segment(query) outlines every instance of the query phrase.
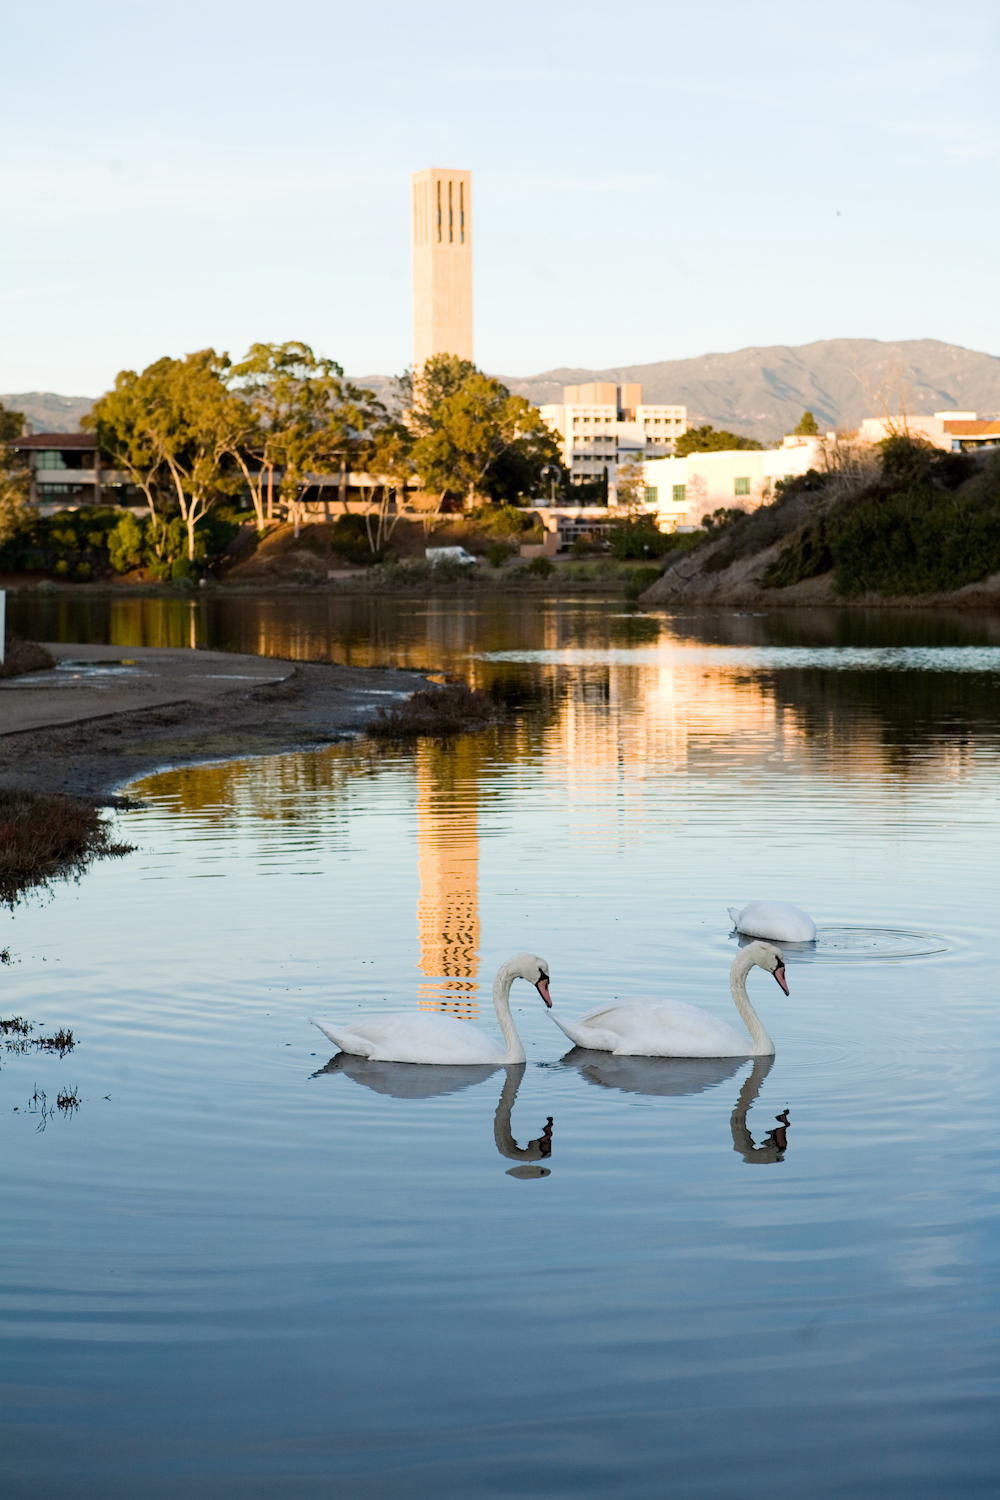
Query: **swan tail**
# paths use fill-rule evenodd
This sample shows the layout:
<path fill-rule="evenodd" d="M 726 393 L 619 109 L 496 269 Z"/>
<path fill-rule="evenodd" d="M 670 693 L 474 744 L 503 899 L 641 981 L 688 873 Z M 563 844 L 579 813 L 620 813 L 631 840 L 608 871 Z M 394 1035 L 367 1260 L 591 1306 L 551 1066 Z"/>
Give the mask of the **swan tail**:
<path fill-rule="evenodd" d="M 347 1031 L 340 1031 L 310 1016 L 309 1021 L 315 1026 L 332 1042 L 344 1052 L 363 1057 L 370 1057 L 374 1044 Z"/>
<path fill-rule="evenodd" d="M 729 917 L 733 923 L 734 927 L 737 925 L 741 912 L 741 908 L 733 907 L 728 907 L 727 909 Z"/>
<path fill-rule="evenodd" d="M 591 1050 L 599 1050 L 606 1051 L 613 1050 L 615 1042 L 604 1034 L 578 1024 L 564 1021 L 554 1013 L 550 1011 L 549 1016 L 571 1041 L 577 1046 Z"/>

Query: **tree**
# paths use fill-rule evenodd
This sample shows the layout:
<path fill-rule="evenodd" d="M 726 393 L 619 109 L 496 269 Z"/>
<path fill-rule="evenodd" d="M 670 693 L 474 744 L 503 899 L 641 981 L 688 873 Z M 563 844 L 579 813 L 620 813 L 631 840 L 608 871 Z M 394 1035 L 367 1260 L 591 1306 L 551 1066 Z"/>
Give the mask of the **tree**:
<path fill-rule="evenodd" d="M 223 492 L 235 492 L 234 476 L 225 473 L 225 459 L 232 456 L 235 407 L 222 378 L 230 363 L 227 356 L 208 349 L 187 356 L 183 361 L 162 359 L 146 372 L 158 383 L 157 399 L 153 415 L 152 430 L 173 485 L 175 495 L 186 530 L 189 562 L 195 559 L 195 527 Z"/>
<path fill-rule="evenodd" d="M 378 553 L 389 540 L 402 513 L 400 490 L 405 497 L 406 484 L 414 472 L 410 455 L 412 444 L 409 432 L 402 424 L 393 422 L 388 425 L 371 439 L 363 461 L 372 491 L 372 499 L 365 511 L 366 532 L 372 553 Z M 389 505 L 393 495 L 396 499 L 396 514 L 390 520 Z M 373 495 L 376 489 L 380 490 L 380 497 L 376 506 Z M 372 526 L 373 517 L 375 522 L 374 532 Z"/>
<path fill-rule="evenodd" d="M 351 455 L 362 444 L 365 434 L 385 423 L 385 412 L 373 394 L 344 380 L 342 368 L 333 360 L 316 356 L 311 348 L 298 340 L 279 344 L 254 344 L 243 361 L 231 368 L 229 384 L 249 419 L 243 431 L 233 430 L 231 452 L 249 486 L 260 531 L 264 526 L 263 482 L 266 474 L 269 494 L 268 516 L 272 511 L 274 469 L 281 468 L 281 498 L 291 514 L 298 535 L 304 497 L 317 476 L 339 471 L 342 477 L 341 494 L 345 494 Z M 255 472 L 249 465 L 254 458 L 260 466 Z"/>
<path fill-rule="evenodd" d="M 25 515 L 25 503 L 30 487 L 30 467 L 26 456 L 15 451 L 12 445 L 23 433 L 24 417 L 22 413 L 7 409 L 0 402 L 0 547 L 19 529 Z"/>
<path fill-rule="evenodd" d="M 794 430 L 792 435 L 801 436 L 817 436 L 819 432 L 817 421 L 811 410 L 805 410 Z"/>
<path fill-rule="evenodd" d="M 512 395 L 502 383 L 483 374 L 472 362 L 441 353 L 427 361 L 421 371 L 411 376 L 412 403 L 405 420 L 415 439 L 411 458 L 425 489 L 438 496 L 437 514 L 449 494 L 472 507 L 480 495 L 503 499 L 504 461 L 520 460 L 526 479 L 535 481 L 545 464 L 558 459 L 558 444 L 538 413 L 524 398 Z"/>
<path fill-rule="evenodd" d="M 728 450 L 761 450 L 763 446 L 759 441 L 724 430 L 716 430 L 709 423 L 700 427 L 689 430 L 675 440 L 674 451 L 676 457 L 685 457 L 693 453 Z"/>
<path fill-rule="evenodd" d="M 111 465 L 128 473 L 133 483 L 145 496 L 155 525 L 157 518 L 157 480 L 162 468 L 162 454 L 153 430 L 153 414 L 158 394 L 157 383 L 148 370 L 141 375 L 125 370 L 118 373 L 113 390 L 99 398 L 81 420 L 80 427 L 94 432 L 98 449 Z"/>
<path fill-rule="evenodd" d="M 617 482 L 618 506 L 627 510 L 631 516 L 644 509 L 646 494 L 645 470 L 642 462 L 633 460 L 624 464 L 619 468 Z"/>

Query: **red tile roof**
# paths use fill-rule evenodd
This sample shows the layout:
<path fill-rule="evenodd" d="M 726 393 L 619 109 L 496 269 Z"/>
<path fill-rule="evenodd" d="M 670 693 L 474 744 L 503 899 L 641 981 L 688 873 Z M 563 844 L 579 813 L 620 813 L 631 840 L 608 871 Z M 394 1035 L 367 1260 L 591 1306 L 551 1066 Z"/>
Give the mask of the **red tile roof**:
<path fill-rule="evenodd" d="M 996 420 L 945 420 L 943 424 L 946 431 L 955 436 L 978 436 L 1000 434 L 1000 421 Z"/>

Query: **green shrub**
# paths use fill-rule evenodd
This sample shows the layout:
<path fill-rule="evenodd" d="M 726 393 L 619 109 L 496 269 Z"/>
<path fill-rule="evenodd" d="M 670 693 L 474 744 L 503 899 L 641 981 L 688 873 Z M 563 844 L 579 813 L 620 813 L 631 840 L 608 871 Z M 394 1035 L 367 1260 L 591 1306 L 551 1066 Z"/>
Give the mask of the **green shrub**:
<path fill-rule="evenodd" d="M 924 441 L 895 434 L 882 444 L 882 471 L 879 480 L 862 494 L 836 504 L 826 515 L 808 524 L 768 567 L 761 581 L 765 587 L 783 588 L 833 569 L 836 591 L 849 597 L 869 592 L 892 596 L 952 591 L 1000 570 L 1000 467 L 996 463 L 980 474 L 970 456 L 936 449 Z M 797 486 L 808 487 L 809 476 L 802 476 Z"/>
<path fill-rule="evenodd" d="M 535 577 L 548 578 L 556 571 L 555 566 L 549 558 L 543 555 L 538 555 L 529 562 L 525 571 Z"/>
<path fill-rule="evenodd" d="M 626 584 L 625 591 L 625 598 L 635 600 L 657 581 L 660 576 L 660 569 L 653 567 L 641 567 L 633 570 Z"/>
<path fill-rule="evenodd" d="M 829 571 L 833 566 L 833 555 L 831 549 L 827 518 L 823 517 L 814 526 L 807 526 L 796 541 L 783 549 L 769 565 L 760 580 L 764 588 L 780 588 L 789 586 Z"/>
<path fill-rule="evenodd" d="M 503 567 L 510 559 L 511 555 L 509 547 L 501 543 L 493 543 L 487 550 L 487 557 L 491 566 L 496 569 Z"/>
<path fill-rule="evenodd" d="M 144 528 L 133 514 L 127 512 L 108 535 L 108 545 L 110 566 L 118 573 L 124 573 L 141 565 L 143 558 Z"/>
<path fill-rule="evenodd" d="M 174 559 L 170 567 L 170 577 L 173 582 L 190 578 L 194 571 L 194 566 L 188 557 L 183 555 Z"/>

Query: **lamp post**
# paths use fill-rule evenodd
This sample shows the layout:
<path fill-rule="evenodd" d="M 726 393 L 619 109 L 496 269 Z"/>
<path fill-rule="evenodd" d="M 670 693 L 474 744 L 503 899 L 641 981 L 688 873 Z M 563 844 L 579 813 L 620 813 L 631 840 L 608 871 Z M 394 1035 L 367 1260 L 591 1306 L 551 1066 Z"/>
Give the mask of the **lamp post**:
<path fill-rule="evenodd" d="M 550 505 L 554 505 L 555 499 L 555 488 L 560 472 L 557 466 L 552 464 L 547 464 L 540 472 L 539 479 L 543 484 L 548 480 L 550 487 Z"/>

